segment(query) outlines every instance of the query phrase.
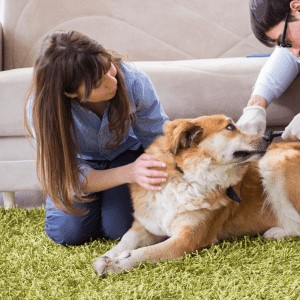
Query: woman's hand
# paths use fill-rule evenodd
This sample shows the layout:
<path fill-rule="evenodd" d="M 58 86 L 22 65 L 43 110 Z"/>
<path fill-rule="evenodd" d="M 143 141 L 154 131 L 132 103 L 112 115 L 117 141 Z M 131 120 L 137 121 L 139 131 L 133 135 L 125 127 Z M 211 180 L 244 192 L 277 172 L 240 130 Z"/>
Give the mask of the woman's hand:
<path fill-rule="evenodd" d="M 261 106 L 257 105 L 253 106 L 248 106 L 243 109 L 243 113 L 242 115 L 236 123 L 240 130 L 247 131 L 245 132 L 256 134 L 264 134 L 264 133 L 266 129 L 266 113 L 265 109 Z"/>
<path fill-rule="evenodd" d="M 285 129 L 285 130 L 282 135 L 282 139 L 292 141 L 299 141 L 300 139 L 300 114 L 297 114 Z"/>
<path fill-rule="evenodd" d="M 154 159 L 152 155 L 151 155 L 145 153 L 136 159 L 136 161 L 128 165 L 129 167 L 129 179 L 130 183 L 136 183 L 145 188 L 145 189 L 157 191 L 162 189 L 161 184 L 166 181 L 167 173 L 165 172 L 166 164 L 160 161 Z M 156 170 L 160 168 L 162 170 Z"/>

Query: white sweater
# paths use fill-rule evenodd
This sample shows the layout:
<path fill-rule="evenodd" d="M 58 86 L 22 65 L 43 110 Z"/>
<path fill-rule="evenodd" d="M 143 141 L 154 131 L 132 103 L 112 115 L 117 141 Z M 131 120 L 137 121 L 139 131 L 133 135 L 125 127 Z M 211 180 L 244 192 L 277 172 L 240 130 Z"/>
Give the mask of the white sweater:
<path fill-rule="evenodd" d="M 275 49 L 264 65 L 259 74 L 253 89 L 252 95 L 258 95 L 264 97 L 267 101 L 269 103 L 281 96 L 284 92 L 294 80 L 300 71 L 300 58 L 295 56 L 286 48 L 276 46 Z"/>

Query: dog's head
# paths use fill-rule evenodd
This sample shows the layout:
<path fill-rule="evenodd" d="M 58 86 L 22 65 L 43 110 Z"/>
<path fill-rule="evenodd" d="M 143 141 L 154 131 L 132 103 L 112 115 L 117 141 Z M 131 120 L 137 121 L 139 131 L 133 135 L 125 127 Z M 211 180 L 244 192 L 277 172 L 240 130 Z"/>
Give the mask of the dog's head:
<path fill-rule="evenodd" d="M 214 115 L 210 116 L 205 116 L 194 119 L 178 119 L 166 123 L 164 130 L 164 135 L 167 139 L 168 149 L 174 155 L 178 156 L 195 155 L 199 154 L 212 158 L 212 163 L 221 164 L 231 164 L 251 162 L 258 159 L 264 155 L 269 144 L 268 140 L 264 136 L 246 133 L 238 129 L 233 121 L 229 118 L 223 115 Z"/>

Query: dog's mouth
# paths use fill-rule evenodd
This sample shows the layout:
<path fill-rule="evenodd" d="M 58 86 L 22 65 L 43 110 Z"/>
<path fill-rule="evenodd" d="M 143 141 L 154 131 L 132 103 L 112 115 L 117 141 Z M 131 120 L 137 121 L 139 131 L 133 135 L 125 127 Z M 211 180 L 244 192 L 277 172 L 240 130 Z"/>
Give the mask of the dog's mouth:
<path fill-rule="evenodd" d="M 240 150 L 241 151 L 236 151 L 233 153 L 233 157 L 236 159 L 243 161 L 244 161 L 252 157 L 257 156 L 259 158 L 263 156 L 266 152 L 265 150 L 258 150 L 254 151 Z"/>

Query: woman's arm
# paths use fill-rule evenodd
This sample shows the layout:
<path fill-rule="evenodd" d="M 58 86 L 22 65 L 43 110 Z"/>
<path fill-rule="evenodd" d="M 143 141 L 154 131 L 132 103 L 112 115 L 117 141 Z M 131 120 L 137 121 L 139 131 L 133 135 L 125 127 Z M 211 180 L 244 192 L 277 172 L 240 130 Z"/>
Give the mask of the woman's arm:
<path fill-rule="evenodd" d="M 262 96 L 256 95 L 252 95 L 249 100 L 247 104 L 247 106 L 260 106 L 264 108 L 265 109 L 267 108 L 269 104 L 267 100 Z"/>
<path fill-rule="evenodd" d="M 272 54 L 268 59 L 262 68 L 258 76 L 250 99 L 247 105 L 258 105 L 262 106 L 266 108 L 272 101 L 280 97 L 290 85 L 294 80 L 299 73 L 300 69 L 299 59 L 292 54 L 287 48 L 276 47 Z"/>
<path fill-rule="evenodd" d="M 266 128 L 266 114 L 265 110 L 271 102 L 281 96 L 297 76 L 300 68 L 299 59 L 294 56 L 287 48 L 277 47 L 262 68 L 257 79 L 251 96 L 246 107 L 243 110 L 243 114 L 237 122 L 238 127 L 242 130 L 252 133 L 264 133 Z"/>
<path fill-rule="evenodd" d="M 136 161 L 127 165 L 119 167 L 106 170 L 91 170 L 87 173 L 83 182 L 82 189 L 83 193 L 88 194 L 101 191 L 118 186 L 124 184 L 132 183 L 136 183 L 147 189 L 152 190 L 161 190 L 160 184 L 166 181 L 167 174 L 165 173 L 164 168 L 166 167 L 165 163 L 155 160 L 152 155 L 146 154 L 142 154 Z M 154 170 L 151 168 L 160 168 L 163 170 Z"/>

